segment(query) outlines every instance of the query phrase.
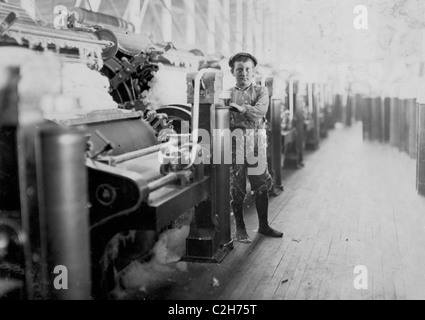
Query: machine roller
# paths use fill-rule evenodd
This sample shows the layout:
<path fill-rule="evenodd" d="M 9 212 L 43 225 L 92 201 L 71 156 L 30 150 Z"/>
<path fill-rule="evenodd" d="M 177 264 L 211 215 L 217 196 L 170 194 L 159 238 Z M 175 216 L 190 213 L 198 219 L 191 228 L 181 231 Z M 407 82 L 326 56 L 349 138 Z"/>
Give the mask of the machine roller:
<path fill-rule="evenodd" d="M 10 17 L 14 16 L 13 23 L 5 23 L 0 30 L 1 45 L 18 45 L 41 51 L 46 50 L 50 50 L 61 53 L 61 55 L 66 56 L 70 59 L 76 59 L 85 60 L 94 67 L 101 67 L 103 63 L 102 59 L 108 59 L 114 57 L 116 53 L 116 48 L 115 37 L 112 32 L 105 30 L 85 29 L 87 30 L 57 30 L 50 26 L 41 25 L 30 18 L 26 11 L 18 6 L 0 2 L 0 21 L 7 22 Z"/>

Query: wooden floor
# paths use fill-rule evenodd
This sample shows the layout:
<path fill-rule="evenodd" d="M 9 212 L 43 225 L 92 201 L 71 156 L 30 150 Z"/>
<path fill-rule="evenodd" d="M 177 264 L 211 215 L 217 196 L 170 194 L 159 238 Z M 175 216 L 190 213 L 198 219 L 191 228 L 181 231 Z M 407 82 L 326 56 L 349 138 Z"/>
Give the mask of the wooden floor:
<path fill-rule="evenodd" d="M 307 155 L 305 169 L 294 171 L 284 171 L 285 193 L 270 201 L 270 219 L 272 226 L 286 233 L 283 239 L 270 239 L 260 236 L 253 231 L 257 226 L 256 212 L 251 208 L 245 213 L 249 232 L 254 240 L 252 244 L 238 244 L 221 264 L 199 264 L 189 263 L 168 274 L 166 283 L 156 287 L 153 298 L 164 300 L 230 300 L 357 299 L 425 299 L 425 199 L 417 196 L 415 188 L 416 162 L 389 146 L 362 141 L 361 125 L 352 128 L 336 129 L 322 142 L 320 150 Z M 367 284 L 367 290 L 355 290 L 355 266 L 366 266 L 363 284 Z"/>

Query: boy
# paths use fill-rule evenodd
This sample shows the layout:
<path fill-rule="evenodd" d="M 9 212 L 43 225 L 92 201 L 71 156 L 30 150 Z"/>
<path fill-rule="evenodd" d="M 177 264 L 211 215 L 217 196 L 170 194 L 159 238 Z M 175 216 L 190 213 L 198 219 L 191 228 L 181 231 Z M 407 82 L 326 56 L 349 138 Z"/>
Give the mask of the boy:
<path fill-rule="evenodd" d="M 232 144 L 233 157 L 233 161 L 231 169 L 231 203 L 236 223 L 235 240 L 244 243 L 250 243 L 252 241 L 247 233 L 243 215 L 244 202 L 246 195 L 246 182 L 247 172 L 251 185 L 251 189 L 255 194 L 255 199 L 259 222 L 259 233 L 269 237 L 280 238 L 284 237 L 282 233 L 271 228 L 268 223 L 268 210 L 269 192 L 272 186 L 272 179 L 268 171 L 267 166 L 266 123 L 265 118 L 269 105 L 269 98 L 267 88 L 253 85 L 252 80 L 255 74 L 255 68 L 258 63 L 257 59 L 249 53 L 241 52 L 230 58 L 229 63 L 232 73 L 236 80 L 236 86 L 231 90 L 232 96 L 230 123 L 231 130 L 242 130 L 244 143 Z M 249 174 L 249 169 L 256 168 L 247 162 L 247 155 L 253 155 L 258 154 L 259 162 L 256 167 L 265 168 L 258 174 Z M 237 161 L 237 154 L 241 155 L 241 150 L 246 153 L 243 156 L 243 164 Z M 248 139 L 249 131 L 254 133 L 254 139 Z"/>

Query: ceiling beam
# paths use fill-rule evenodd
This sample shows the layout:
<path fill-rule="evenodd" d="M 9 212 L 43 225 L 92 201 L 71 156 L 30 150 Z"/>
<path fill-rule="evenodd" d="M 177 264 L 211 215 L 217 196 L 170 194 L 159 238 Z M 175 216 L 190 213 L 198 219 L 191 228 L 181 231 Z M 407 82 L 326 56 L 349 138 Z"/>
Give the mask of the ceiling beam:
<path fill-rule="evenodd" d="M 135 27 L 135 33 L 140 33 L 141 31 L 142 20 L 141 15 L 141 5 L 140 0 L 129 0 L 125 11 L 123 17 L 123 19 L 132 23 Z"/>

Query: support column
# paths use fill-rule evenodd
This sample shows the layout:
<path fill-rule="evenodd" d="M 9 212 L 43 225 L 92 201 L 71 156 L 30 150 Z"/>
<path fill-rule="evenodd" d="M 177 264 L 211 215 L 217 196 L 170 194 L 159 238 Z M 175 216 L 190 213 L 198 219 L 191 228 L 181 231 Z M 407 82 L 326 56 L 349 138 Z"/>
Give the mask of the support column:
<path fill-rule="evenodd" d="M 123 17 L 126 20 L 132 23 L 135 27 L 135 33 L 136 33 L 140 34 L 141 30 L 142 21 L 140 0 L 129 0 L 126 10 Z M 145 1 L 148 2 L 149 0 Z"/>
<path fill-rule="evenodd" d="M 376 96 L 371 98 L 371 111 L 370 128 L 371 140 L 382 142 L 382 113 L 381 115 L 382 110 L 381 103 L 382 105 L 382 100 L 380 96 Z"/>
<path fill-rule="evenodd" d="M 285 13 L 286 15 L 288 9 L 287 5 L 283 5 L 283 1 L 279 0 L 276 0 L 276 4 L 275 7 L 277 14 L 277 24 L 274 26 L 276 34 L 275 35 L 275 44 L 276 50 L 275 55 L 274 57 L 275 61 L 279 61 L 282 57 L 284 52 L 283 51 L 279 52 L 279 48 L 283 48 L 283 50 L 291 51 L 291 48 L 287 48 L 287 44 L 285 41 L 284 25 L 284 21 Z M 292 6 L 292 4 L 288 5 Z"/>
<path fill-rule="evenodd" d="M 289 80 L 289 106 L 291 119 L 295 118 L 294 117 L 295 111 L 294 94 L 294 82 L 291 78 L 291 80 Z"/>
<path fill-rule="evenodd" d="M 222 52 L 225 56 L 229 56 L 231 51 L 230 49 L 231 45 L 230 46 L 231 41 L 230 30 L 230 0 L 223 0 L 223 30 Z"/>
<path fill-rule="evenodd" d="M 90 10 L 94 12 L 98 12 L 99 8 L 100 8 L 101 0 L 77 0 L 75 6 L 76 7 L 80 7 L 85 9 Z M 20 0 L 23 1 L 33 1 L 31 0 Z"/>
<path fill-rule="evenodd" d="M 164 5 L 162 9 L 161 19 L 162 29 L 162 37 L 164 42 L 171 42 L 172 40 L 172 0 L 164 0 Z"/>
<path fill-rule="evenodd" d="M 317 150 L 319 148 L 320 138 L 320 109 L 318 97 L 316 93 L 318 88 L 316 84 L 308 83 L 308 94 L 309 102 L 310 106 L 309 106 L 312 113 L 312 120 L 314 124 L 313 130 L 307 133 L 307 149 Z"/>
<path fill-rule="evenodd" d="M 215 28 L 216 4 L 216 0 L 208 0 L 208 20 L 207 27 L 208 25 L 207 46 L 207 52 L 210 54 L 215 53 L 216 50 L 215 45 L 215 33 L 216 35 Z"/>
<path fill-rule="evenodd" d="M 307 89 L 308 103 L 308 108 L 311 114 L 314 110 L 313 105 L 313 85 L 310 81 L 307 85 Z"/>
<path fill-rule="evenodd" d="M 230 162 L 227 156 L 232 154 L 228 152 L 229 141 L 223 133 L 229 130 L 229 108 L 221 105 L 219 97 L 223 89 L 223 74 L 215 72 L 205 72 L 202 77 L 206 95 L 200 95 L 198 84 L 200 80 L 200 73 L 190 73 L 187 77 L 187 83 L 188 103 L 192 103 L 195 107 L 199 105 L 199 128 L 208 132 L 212 138 L 212 144 L 209 151 L 213 155 L 212 164 L 204 167 L 206 176 L 209 176 L 209 183 L 208 198 L 197 206 L 191 225 L 191 229 L 186 242 L 186 255 L 183 260 L 190 261 L 220 263 L 234 246 L 231 238 L 230 199 Z"/>
<path fill-rule="evenodd" d="M 409 155 L 412 159 L 416 159 L 417 155 L 417 133 L 416 120 L 417 116 L 416 107 L 416 99 L 410 99 L 408 100 L 409 120 L 408 118 L 409 126 L 409 148 L 408 146 Z"/>
<path fill-rule="evenodd" d="M 196 13 L 195 4 L 194 0 L 184 0 L 186 11 L 186 39 L 187 45 L 192 46 L 194 46 L 196 42 Z"/>
<path fill-rule="evenodd" d="M 326 138 L 328 134 L 327 130 L 326 119 L 326 98 L 325 93 L 326 91 L 325 86 L 322 82 L 319 86 L 320 94 L 320 113 L 322 117 L 321 116 L 320 123 L 320 138 Z"/>
<path fill-rule="evenodd" d="M 283 150 L 282 141 L 281 129 L 282 119 L 282 114 L 284 103 L 284 96 L 281 96 L 278 90 L 282 89 L 277 86 L 278 82 L 273 78 L 273 94 L 271 97 L 270 104 L 271 108 L 270 112 L 271 130 L 272 139 L 271 140 L 273 153 L 272 154 L 272 163 L 274 174 L 274 185 L 273 194 L 276 196 L 281 195 L 280 194 L 284 189 L 282 182 L 282 164 L 284 163 L 284 159 L 282 159 L 282 152 L 287 150 Z"/>
<path fill-rule="evenodd" d="M 386 97 L 383 97 L 383 130 L 384 130 L 383 134 L 383 138 L 385 143 L 389 143 L 390 141 L 390 136 L 391 130 L 390 132 L 391 110 L 391 99 Z"/>
<path fill-rule="evenodd" d="M 36 8 L 35 1 L 33 0 L 21 0 L 20 3 L 21 3 L 21 7 L 26 10 L 26 11 L 31 18 L 35 20 L 36 18 Z M 53 8 L 52 9 L 53 11 Z"/>
<path fill-rule="evenodd" d="M 254 1 L 252 0 L 247 0 L 247 17 L 248 17 L 245 30 L 246 30 L 245 37 L 245 51 L 252 53 L 253 53 L 254 48 L 253 35 L 253 26 L 255 17 L 254 10 Z"/>
<path fill-rule="evenodd" d="M 269 5 L 268 15 L 263 19 L 266 24 L 266 28 L 265 32 L 268 34 L 264 37 L 267 39 L 266 56 L 268 61 L 277 61 L 277 51 L 279 38 L 278 37 L 277 26 L 279 25 L 278 12 L 278 6 L 279 0 L 273 0 Z"/>
<path fill-rule="evenodd" d="M 420 101 L 417 108 L 418 114 L 417 122 L 418 128 L 418 147 L 417 152 L 418 150 L 417 159 L 417 190 L 420 195 L 425 197 L 425 101 Z"/>
<path fill-rule="evenodd" d="M 255 17 L 253 26 L 254 30 L 255 54 L 258 58 L 262 62 L 264 57 L 263 36 L 263 12 L 264 4 L 262 0 L 256 0 L 255 3 L 255 10 L 254 15 Z"/>
<path fill-rule="evenodd" d="M 391 146 L 395 147 L 397 146 L 398 134 L 398 98 L 397 98 L 393 96 L 393 97 L 390 98 L 390 142 Z"/>
<path fill-rule="evenodd" d="M 90 239 L 87 192 L 87 171 L 85 167 L 85 155 L 86 141 L 82 134 L 60 128 L 55 125 L 45 125 L 40 130 L 39 152 L 37 156 L 37 175 L 40 180 L 38 184 L 41 233 L 41 241 L 43 268 L 43 283 L 46 287 L 47 299 L 60 300 L 91 300 L 91 280 Z M 69 283 L 60 283 L 66 287 L 57 288 L 58 271 L 62 276 L 66 276 L 65 281 L 69 279 Z"/>
<path fill-rule="evenodd" d="M 220 150 L 221 158 L 221 164 L 215 166 L 215 202 L 216 214 L 219 218 L 220 240 L 220 247 L 232 249 L 233 247 L 231 233 L 231 211 L 229 198 L 230 192 L 230 169 L 231 165 L 225 163 L 227 141 L 223 135 L 219 134 L 214 134 L 213 140 L 214 146 L 214 150 Z M 230 130 L 230 111 L 228 107 L 223 105 L 217 104 L 215 107 L 215 129 L 219 132 L 224 132 Z"/>
<path fill-rule="evenodd" d="M 234 51 L 235 52 L 243 50 L 244 46 L 243 35 L 243 19 L 244 15 L 243 4 L 243 0 L 236 0 L 236 34 L 235 32 L 236 38 L 236 42 L 235 46 Z"/>

